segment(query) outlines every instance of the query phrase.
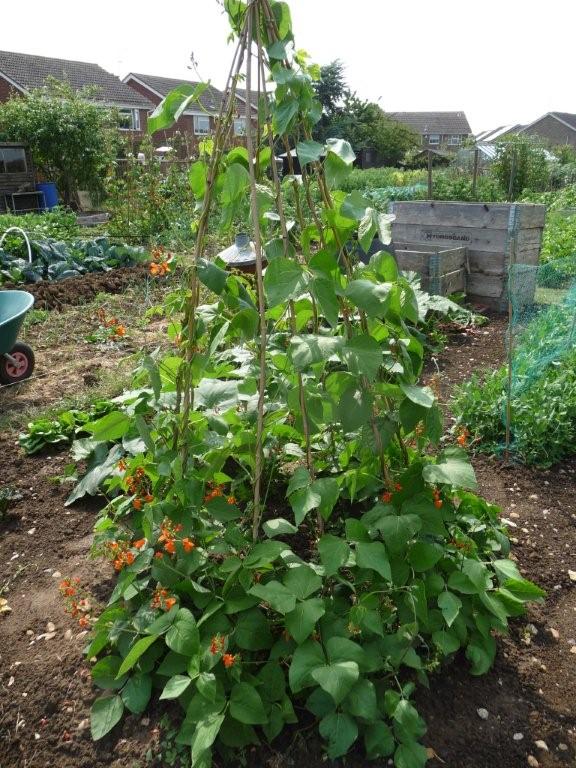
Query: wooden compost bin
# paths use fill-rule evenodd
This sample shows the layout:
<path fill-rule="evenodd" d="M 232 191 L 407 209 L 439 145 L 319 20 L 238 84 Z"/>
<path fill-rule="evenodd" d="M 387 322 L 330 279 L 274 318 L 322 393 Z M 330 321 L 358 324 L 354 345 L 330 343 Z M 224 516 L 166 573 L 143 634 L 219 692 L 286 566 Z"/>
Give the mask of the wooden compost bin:
<path fill-rule="evenodd" d="M 469 203 L 432 201 L 410 202 L 398 202 L 391 203 L 391 212 L 397 216 L 392 226 L 392 240 L 395 248 L 400 250 L 403 243 L 419 243 L 447 247 L 465 246 L 470 273 L 467 276 L 467 291 L 469 298 L 491 308 L 503 311 L 508 307 L 508 269 L 511 264 L 538 265 L 546 210 L 546 206 L 520 203 Z M 533 280 L 522 281 L 522 297 L 514 297 L 526 303 L 533 300 L 537 270 L 533 270 Z"/>
<path fill-rule="evenodd" d="M 403 271 L 415 271 L 421 276 L 421 285 L 422 289 L 432 294 L 445 296 L 455 292 L 466 291 L 467 256 L 465 247 L 456 247 L 450 248 L 422 243 L 395 243 L 395 255 L 399 268 Z"/>

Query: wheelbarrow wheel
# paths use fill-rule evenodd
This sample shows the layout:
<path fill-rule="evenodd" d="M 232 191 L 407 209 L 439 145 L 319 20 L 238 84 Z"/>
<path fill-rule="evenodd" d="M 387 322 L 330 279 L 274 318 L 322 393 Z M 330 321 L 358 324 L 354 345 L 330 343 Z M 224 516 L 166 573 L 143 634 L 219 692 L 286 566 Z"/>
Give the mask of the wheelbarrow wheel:
<path fill-rule="evenodd" d="M 4 355 L 0 355 L 0 384 L 13 384 L 24 380 L 30 377 L 34 369 L 35 361 L 34 352 L 27 344 L 20 342 L 16 342 L 9 354 L 12 359 L 11 361 Z"/>

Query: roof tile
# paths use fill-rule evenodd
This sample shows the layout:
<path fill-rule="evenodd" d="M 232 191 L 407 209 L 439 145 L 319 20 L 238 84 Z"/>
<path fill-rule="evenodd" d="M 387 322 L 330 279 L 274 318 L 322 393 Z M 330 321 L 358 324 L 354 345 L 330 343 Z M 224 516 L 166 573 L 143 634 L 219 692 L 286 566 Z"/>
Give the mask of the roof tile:
<path fill-rule="evenodd" d="M 132 76 L 140 81 L 162 97 L 164 97 L 171 91 L 180 85 L 185 84 L 193 86 L 199 85 L 199 82 L 180 79 L 131 72 L 124 79 L 125 83 Z M 219 90 L 210 85 L 198 99 L 206 111 L 215 114 L 219 113 L 221 106 L 223 95 Z"/>
<path fill-rule="evenodd" d="M 576 131 L 576 114 L 571 113 L 559 112 L 552 112 L 551 114 L 555 116 L 566 123 L 567 123 Z"/>
<path fill-rule="evenodd" d="M 406 124 L 418 133 L 422 135 L 427 134 L 471 134 L 470 126 L 464 112 L 459 111 L 455 112 L 395 112 L 387 113 L 389 117 L 399 122 Z"/>
<path fill-rule="evenodd" d="M 46 80 L 51 77 L 61 81 L 66 81 L 76 90 L 89 86 L 97 86 L 99 90 L 94 96 L 94 101 L 102 101 L 106 103 L 150 109 L 153 105 L 149 101 L 129 87 L 118 78 L 95 63 L 73 61 L 14 52 L 0 51 L 0 74 L 4 74 L 25 91 L 42 88 L 46 85 Z"/>

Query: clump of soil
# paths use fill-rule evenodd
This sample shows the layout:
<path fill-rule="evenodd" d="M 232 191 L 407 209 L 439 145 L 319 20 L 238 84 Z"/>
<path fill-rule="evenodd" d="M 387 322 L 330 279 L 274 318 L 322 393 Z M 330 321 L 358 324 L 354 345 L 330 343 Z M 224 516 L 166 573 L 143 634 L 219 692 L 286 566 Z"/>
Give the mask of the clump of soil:
<path fill-rule="evenodd" d="M 148 278 L 149 274 L 147 265 L 139 265 L 132 267 L 125 267 L 112 270 L 108 272 L 90 273 L 77 277 L 72 277 L 59 281 L 43 281 L 34 284 L 16 285 L 4 283 L 2 287 L 6 289 L 24 289 L 35 296 L 35 309 L 59 309 L 68 305 L 77 305 L 86 303 L 100 293 L 114 294 L 123 292 L 137 281 L 141 281 Z"/>

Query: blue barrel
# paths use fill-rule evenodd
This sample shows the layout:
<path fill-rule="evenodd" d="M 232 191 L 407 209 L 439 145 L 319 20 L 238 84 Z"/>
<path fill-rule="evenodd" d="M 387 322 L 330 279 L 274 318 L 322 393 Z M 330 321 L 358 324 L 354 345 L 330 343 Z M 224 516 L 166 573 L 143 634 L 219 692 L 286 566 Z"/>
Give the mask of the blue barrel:
<path fill-rule="evenodd" d="M 44 210 L 50 210 L 57 206 L 59 202 L 58 193 L 55 182 L 47 182 L 45 183 L 40 183 L 36 184 L 36 190 L 43 193 L 44 197 L 44 205 L 42 206 Z"/>

